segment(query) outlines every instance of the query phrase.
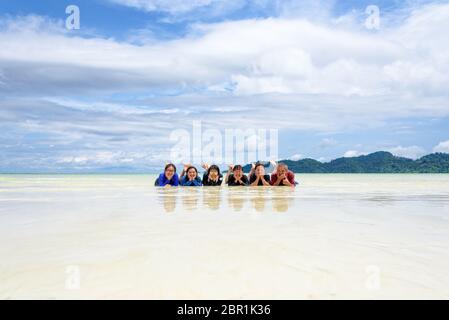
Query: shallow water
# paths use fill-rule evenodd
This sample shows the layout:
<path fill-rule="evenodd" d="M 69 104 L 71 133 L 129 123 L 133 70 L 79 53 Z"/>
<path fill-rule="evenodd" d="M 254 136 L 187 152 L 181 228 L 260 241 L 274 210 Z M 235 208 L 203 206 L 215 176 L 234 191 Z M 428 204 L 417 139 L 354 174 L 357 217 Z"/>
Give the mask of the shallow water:
<path fill-rule="evenodd" d="M 160 189 L 152 187 L 155 176 L 139 175 L 0 175 L 0 299 L 31 298 L 157 298 L 214 299 L 385 298 L 449 298 L 449 175 L 299 175 L 300 186 L 296 188 L 217 188 L 213 187 Z"/>

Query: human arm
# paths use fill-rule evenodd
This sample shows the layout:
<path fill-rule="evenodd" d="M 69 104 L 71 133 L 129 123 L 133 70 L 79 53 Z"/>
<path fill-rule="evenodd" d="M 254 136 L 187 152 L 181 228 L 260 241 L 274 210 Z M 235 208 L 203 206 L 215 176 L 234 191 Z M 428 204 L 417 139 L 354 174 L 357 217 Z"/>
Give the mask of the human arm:
<path fill-rule="evenodd" d="M 250 186 L 258 186 L 260 178 L 260 176 L 254 173 L 251 175 L 250 175 Z M 251 182 L 252 181 L 253 179 L 253 182 Z"/>
<path fill-rule="evenodd" d="M 226 174 L 225 178 L 225 182 L 227 185 L 229 178 L 229 177 L 234 167 L 234 166 L 235 165 L 231 164 L 230 163 L 229 168 Z"/>
<path fill-rule="evenodd" d="M 266 176 L 262 175 L 261 177 L 260 175 L 260 181 L 262 181 L 263 186 L 270 186 L 269 179 L 270 178 L 266 178 L 270 176 Z"/>
<path fill-rule="evenodd" d="M 180 175 L 180 178 L 183 178 L 185 176 L 187 169 L 192 165 L 188 164 L 184 164 L 183 170 L 182 171 Z"/>

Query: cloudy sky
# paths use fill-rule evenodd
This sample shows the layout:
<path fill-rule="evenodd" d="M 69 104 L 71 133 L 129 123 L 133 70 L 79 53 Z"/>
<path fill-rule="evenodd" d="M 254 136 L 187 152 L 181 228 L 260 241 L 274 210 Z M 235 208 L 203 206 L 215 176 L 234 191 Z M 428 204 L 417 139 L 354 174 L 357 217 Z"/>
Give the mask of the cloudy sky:
<path fill-rule="evenodd" d="M 222 0 L 72 0 L 10 1 L 0 0 L 0 172 L 28 172 L 95 171 L 104 168 L 137 171 L 153 170 L 170 159 L 170 134 L 177 128 L 191 130 L 193 120 L 201 120 L 204 128 L 254 128 L 279 130 L 279 159 L 309 157 L 325 161 L 344 156 L 354 156 L 384 149 L 400 156 L 416 158 L 431 152 L 449 152 L 449 1 L 402 1 Z M 66 29 L 67 5 L 77 5 L 80 10 L 80 30 Z M 372 11 L 366 10 L 369 5 L 377 5 L 380 11 L 379 28 L 373 27 Z"/>

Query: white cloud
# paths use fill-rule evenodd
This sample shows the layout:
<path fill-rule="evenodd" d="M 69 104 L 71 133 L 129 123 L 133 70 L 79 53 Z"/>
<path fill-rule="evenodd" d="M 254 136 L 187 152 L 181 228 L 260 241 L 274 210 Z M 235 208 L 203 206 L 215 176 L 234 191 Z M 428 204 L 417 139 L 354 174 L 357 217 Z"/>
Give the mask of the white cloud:
<path fill-rule="evenodd" d="M 187 13 L 194 10 L 202 7 L 211 5 L 213 3 L 218 1 L 216 0 L 191 0 L 187 1 L 183 0 L 110 0 L 111 2 L 122 5 L 150 12 L 155 11 L 160 11 L 167 12 L 172 14 Z"/>
<path fill-rule="evenodd" d="M 109 0 L 110 2 L 148 12 L 159 12 L 169 14 L 177 19 L 173 20 L 167 17 L 161 20 L 166 22 L 170 22 L 182 20 L 199 20 L 217 17 L 225 17 L 229 14 L 241 9 L 268 13 L 274 17 L 294 18 L 307 17 L 310 19 L 319 20 L 329 19 L 333 8 L 336 2 L 335 0 L 284 0 L 280 1 L 264 0 L 193 0 L 189 1 L 181 0 Z"/>
<path fill-rule="evenodd" d="M 432 20 L 429 11 L 449 19 L 449 4 L 423 9 L 423 13 L 416 12 L 399 28 L 376 34 L 315 23 L 302 19 L 287 19 L 283 18 L 235 21 L 212 24 L 199 24 L 193 27 L 193 35 L 178 40 L 154 42 L 140 46 L 119 42 L 109 39 L 91 38 L 87 39 L 68 35 L 58 23 L 33 16 L 6 22 L 7 30 L 0 33 L 0 43 L 3 49 L 0 54 L 0 68 L 11 90 L 53 91 L 56 83 L 60 89 L 105 90 L 155 88 L 189 88 L 199 86 L 214 86 L 231 81 L 235 86 L 235 94 L 248 95 L 267 93 L 358 95 L 364 96 L 383 95 L 446 95 L 445 85 L 449 80 L 449 68 L 448 45 L 445 41 L 434 41 L 433 36 L 440 40 L 442 29 L 447 30 L 447 22 L 443 19 Z M 41 79 L 40 83 L 30 82 L 37 77 Z M 417 37 L 412 37 L 419 30 Z"/>
<path fill-rule="evenodd" d="M 396 156 L 409 158 L 414 160 L 419 158 L 426 154 L 426 150 L 421 147 L 417 146 L 412 146 L 406 147 L 398 146 L 396 147 L 387 149 L 386 151 L 388 151 L 392 153 L 392 154 Z"/>
<path fill-rule="evenodd" d="M 338 142 L 331 138 L 325 138 L 321 140 L 318 146 L 320 147 L 318 148 L 324 149 L 332 147 L 336 145 L 337 143 Z"/>
<path fill-rule="evenodd" d="M 300 154 L 295 154 L 291 156 L 288 159 L 288 160 L 297 161 L 304 158 L 304 156 Z"/>
<path fill-rule="evenodd" d="M 366 153 L 354 150 L 349 150 L 344 153 L 343 157 L 347 158 L 356 157 L 364 155 L 366 155 Z"/>
<path fill-rule="evenodd" d="M 350 18 L 317 20 L 301 16 L 300 10 L 288 18 L 281 14 L 277 18 L 244 20 L 192 25 L 191 32 L 183 38 L 168 41 L 158 40 L 152 35 L 151 41 L 139 40 L 140 45 L 97 36 L 84 37 L 64 30 L 64 22 L 33 16 L 0 19 L 0 95 L 2 99 L 0 124 L 9 130 L 4 145 L 14 150 L 15 137 L 38 133 L 55 151 L 55 157 L 81 163 L 100 162 L 92 150 L 106 150 L 115 154 L 125 148 L 126 154 L 115 157 L 113 161 L 129 161 L 140 158 L 128 155 L 142 149 L 161 154 L 171 128 L 190 128 L 192 118 L 201 118 L 207 126 L 218 128 L 236 128 L 243 114 L 247 126 L 253 128 L 278 128 L 322 132 L 328 134 L 382 127 L 391 119 L 430 117 L 441 118 L 449 115 L 449 103 L 447 87 L 449 80 L 449 43 L 446 38 L 449 27 L 449 5 L 430 5 L 413 10 L 411 16 L 396 25 L 373 33 L 362 30 Z M 208 1 L 184 2 L 147 1 L 128 1 L 128 5 L 176 14 L 208 7 Z M 416 156 L 422 151 L 417 146 L 400 147 L 394 149 L 397 154 Z M 40 147 L 31 141 L 19 151 Z M 363 153 L 350 149 L 344 156 L 355 156 Z M 118 102 L 109 97 L 117 94 L 126 97 Z M 328 6 L 317 5 L 325 18 Z M 434 150 L 446 150 L 446 142 L 442 142 Z M 322 140 L 321 147 L 330 146 L 331 142 Z M 83 96 L 82 102 L 68 97 Z M 136 92 L 143 94 L 135 99 Z M 75 147 L 79 152 L 70 153 Z"/>
<path fill-rule="evenodd" d="M 445 153 L 449 153 L 449 140 L 445 141 L 443 141 L 438 144 L 438 145 L 433 148 L 433 152 Z"/>

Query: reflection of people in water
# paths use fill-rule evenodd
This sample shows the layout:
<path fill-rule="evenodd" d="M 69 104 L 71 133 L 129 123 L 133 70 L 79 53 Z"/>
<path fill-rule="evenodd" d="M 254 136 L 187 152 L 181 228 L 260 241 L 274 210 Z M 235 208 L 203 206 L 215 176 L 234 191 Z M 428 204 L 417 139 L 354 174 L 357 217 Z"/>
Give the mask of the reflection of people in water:
<path fill-rule="evenodd" d="M 255 192 L 257 193 L 252 194 L 252 201 L 254 209 L 259 212 L 263 212 L 265 210 L 265 206 L 267 195 L 267 190 L 261 189 L 259 189 Z"/>
<path fill-rule="evenodd" d="M 272 191 L 272 196 L 273 210 L 277 212 L 287 212 L 294 198 L 294 190 L 290 188 L 274 188 L 270 191 Z"/>
<path fill-rule="evenodd" d="M 292 200 L 292 198 L 288 196 L 285 196 L 285 194 L 277 194 L 275 193 L 280 193 L 274 189 L 273 191 L 273 195 L 271 199 L 273 203 L 273 211 L 280 212 L 287 212 L 289 207 Z"/>
<path fill-rule="evenodd" d="M 183 189 L 183 195 L 182 200 L 184 209 L 188 211 L 192 211 L 197 209 L 198 207 L 198 200 L 200 195 L 199 190 L 200 189 L 194 188 L 185 188 L 187 189 Z"/>
<path fill-rule="evenodd" d="M 170 213 L 174 211 L 175 211 L 176 207 L 177 195 L 177 188 L 173 188 L 171 189 L 160 189 L 158 193 L 160 201 L 166 213 Z"/>
<path fill-rule="evenodd" d="M 203 189 L 203 205 L 208 207 L 213 210 L 215 210 L 219 209 L 221 201 L 221 193 L 219 188 L 207 188 Z"/>
<path fill-rule="evenodd" d="M 242 197 L 242 193 L 238 191 L 242 188 L 234 188 L 228 191 L 228 204 L 229 208 L 233 209 L 233 211 L 241 211 L 247 198 L 246 194 L 245 193 Z"/>
<path fill-rule="evenodd" d="M 176 172 L 176 167 L 174 164 L 170 163 L 165 166 L 164 172 L 159 175 L 155 182 L 155 186 L 164 187 L 178 186 L 179 184 L 179 180 L 178 176 Z"/>

